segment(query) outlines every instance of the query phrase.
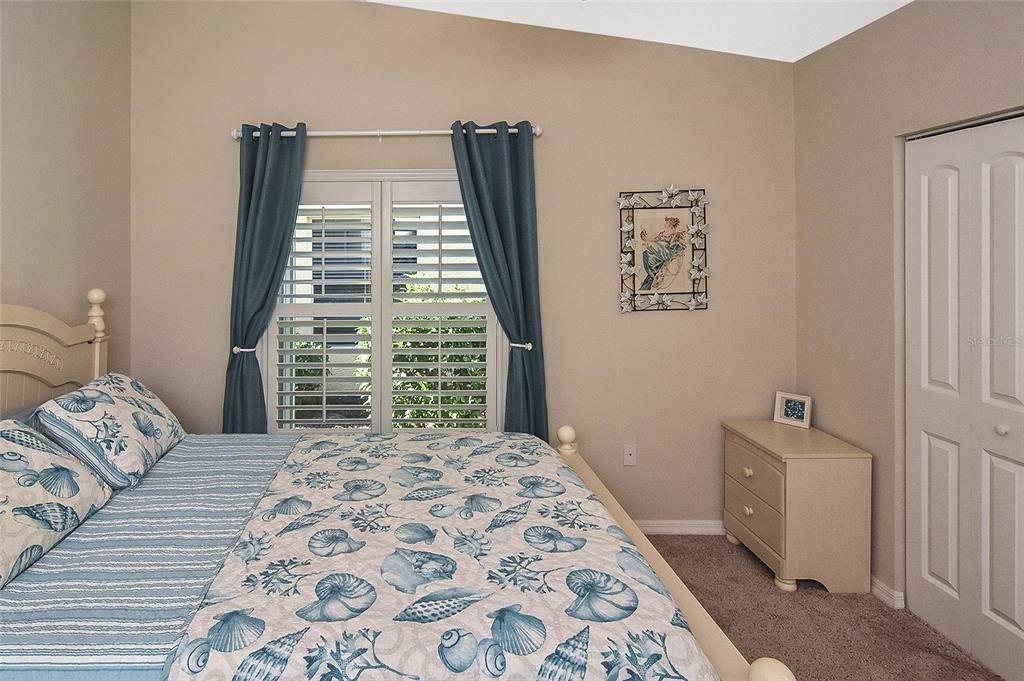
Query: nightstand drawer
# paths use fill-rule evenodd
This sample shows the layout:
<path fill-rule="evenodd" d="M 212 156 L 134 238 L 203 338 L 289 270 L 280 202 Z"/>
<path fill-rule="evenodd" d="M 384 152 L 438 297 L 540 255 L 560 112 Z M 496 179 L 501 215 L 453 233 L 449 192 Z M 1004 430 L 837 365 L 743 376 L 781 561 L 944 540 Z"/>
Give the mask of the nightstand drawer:
<path fill-rule="evenodd" d="M 785 479 L 783 474 L 764 459 L 739 442 L 727 437 L 725 444 L 725 472 L 741 485 L 755 494 L 779 512 L 784 512 L 784 497 Z"/>
<path fill-rule="evenodd" d="M 785 532 L 784 517 L 757 496 L 745 488 L 730 476 L 725 476 L 725 508 L 753 533 L 781 556 L 785 558 Z"/>

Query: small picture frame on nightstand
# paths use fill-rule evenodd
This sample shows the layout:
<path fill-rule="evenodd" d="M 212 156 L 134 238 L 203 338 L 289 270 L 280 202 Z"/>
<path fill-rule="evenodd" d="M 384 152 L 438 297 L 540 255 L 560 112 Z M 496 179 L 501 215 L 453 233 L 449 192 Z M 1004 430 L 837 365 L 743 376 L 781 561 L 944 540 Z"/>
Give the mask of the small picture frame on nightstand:
<path fill-rule="evenodd" d="M 812 397 L 782 392 L 776 392 L 774 416 L 774 422 L 805 428 L 810 428 Z"/>

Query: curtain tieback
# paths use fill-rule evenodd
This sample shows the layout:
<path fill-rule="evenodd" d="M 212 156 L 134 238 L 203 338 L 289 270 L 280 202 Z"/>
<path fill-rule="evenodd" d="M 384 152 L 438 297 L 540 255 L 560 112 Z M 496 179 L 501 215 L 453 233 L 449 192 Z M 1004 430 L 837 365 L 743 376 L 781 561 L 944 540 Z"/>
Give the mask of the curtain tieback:
<path fill-rule="evenodd" d="M 513 348 L 521 348 L 527 351 L 532 351 L 533 347 L 533 343 L 528 341 L 524 343 L 514 343 L 510 342 L 509 346 Z"/>
<path fill-rule="evenodd" d="M 247 352 L 254 352 L 258 349 L 254 348 L 242 348 L 238 346 L 231 347 L 231 352 L 236 355 L 240 353 Z"/>

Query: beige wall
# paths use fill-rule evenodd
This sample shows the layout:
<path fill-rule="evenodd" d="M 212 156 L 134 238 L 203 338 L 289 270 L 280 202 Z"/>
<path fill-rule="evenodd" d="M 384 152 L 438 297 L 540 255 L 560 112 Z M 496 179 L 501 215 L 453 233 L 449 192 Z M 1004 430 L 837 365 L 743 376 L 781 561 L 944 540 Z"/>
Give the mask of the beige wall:
<path fill-rule="evenodd" d="M 237 189 L 237 145 L 227 134 L 242 121 L 307 121 L 312 129 L 446 127 L 455 117 L 480 121 L 532 119 L 546 129 L 536 148 L 542 296 L 552 426 L 568 422 L 578 427 L 586 456 L 635 518 L 712 519 L 721 518 L 721 418 L 768 414 L 774 390 L 795 387 L 792 65 L 701 51 L 362 4 L 137 3 L 133 8 L 132 173 L 133 370 L 163 395 L 193 431 L 219 429 L 224 368 L 228 353 L 228 315 Z M 709 188 L 711 310 L 623 316 L 618 312 L 617 191 L 660 187 L 671 182 Z M 452 167 L 449 143 L 442 139 L 367 141 L 311 140 L 307 168 Z M 639 466 L 628 469 L 621 465 L 623 443 L 639 443 Z"/>
<path fill-rule="evenodd" d="M 0 300 L 39 307 L 73 323 L 85 320 L 87 289 L 98 286 L 108 290 L 108 321 L 114 337 L 110 354 L 111 368 L 128 370 L 130 362 L 129 170 L 130 4 L 126 2 L 4 2 L 0 8 L 2 76 L 0 95 L 2 161 L 0 197 Z"/>
<path fill-rule="evenodd" d="M 899 135 L 1024 105 L 1024 2 L 968 3 L 916 2 L 795 64 L 797 228 L 797 373 L 799 390 L 815 397 L 815 424 L 874 453 L 873 573 L 886 584 L 903 588 L 903 417 L 902 318 L 903 244 L 902 145 Z"/>

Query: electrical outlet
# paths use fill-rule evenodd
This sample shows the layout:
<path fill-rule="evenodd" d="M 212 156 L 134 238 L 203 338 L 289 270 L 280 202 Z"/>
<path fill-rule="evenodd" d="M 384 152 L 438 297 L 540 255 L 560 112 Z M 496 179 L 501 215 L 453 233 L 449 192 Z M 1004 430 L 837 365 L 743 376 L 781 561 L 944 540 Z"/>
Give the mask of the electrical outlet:
<path fill-rule="evenodd" d="M 623 466 L 635 466 L 637 463 L 637 444 L 625 444 L 623 452 Z"/>

